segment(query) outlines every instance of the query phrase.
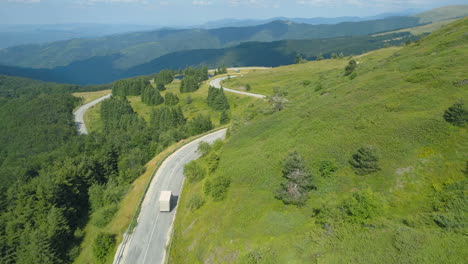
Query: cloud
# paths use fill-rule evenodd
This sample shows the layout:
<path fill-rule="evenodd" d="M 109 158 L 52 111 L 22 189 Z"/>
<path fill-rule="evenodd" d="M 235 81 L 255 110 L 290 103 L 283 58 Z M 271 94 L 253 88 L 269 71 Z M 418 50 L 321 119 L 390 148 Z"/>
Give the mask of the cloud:
<path fill-rule="evenodd" d="M 191 2 L 193 3 L 191 4 L 198 6 L 207 6 L 213 4 L 213 2 L 212 1 L 204 0 L 196 0 Z"/>
<path fill-rule="evenodd" d="M 146 3 L 149 1 L 145 0 L 87 0 L 85 1 L 92 4 L 93 3 Z"/>
<path fill-rule="evenodd" d="M 0 2 L 4 2 L 19 3 L 39 3 L 42 1 L 40 0 L 0 0 Z"/>
<path fill-rule="evenodd" d="M 296 3 L 302 5 L 311 5 L 317 7 L 337 7 L 345 5 L 349 6 L 362 7 L 368 7 L 403 6 L 416 6 L 431 3 L 437 2 L 439 0 L 296 0 Z"/>

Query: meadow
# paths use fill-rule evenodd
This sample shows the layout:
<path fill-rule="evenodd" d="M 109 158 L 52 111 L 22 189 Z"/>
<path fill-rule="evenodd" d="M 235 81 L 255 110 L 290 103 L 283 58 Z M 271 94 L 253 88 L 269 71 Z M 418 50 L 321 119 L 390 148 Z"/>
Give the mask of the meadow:
<path fill-rule="evenodd" d="M 272 95 L 275 87 L 287 93 L 286 109 L 278 112 L 260 111 L 253 114 L 253 119 L 235 123 L 231 126 L 231 136 L 217 152 L 220 164 L 202 180 L 186 183 L 179 206 L 170 254 L 170 263 L 463 263 L 468 257 L 465 247 L 468 241 L 466 224 L 468 207 L 466 190 L 468 139 L 466 127 L 457 127 L 443 119 L 444 112 L 458 100 L 467 100 L 466 75 L 468 19 L 461 19 L 408 46 L 383 49 L 355 58 L 358 64 L 353 74 L 345 77 L 344 70 L 350 58 L 309 62 L 252 73 L 225 82 L 226 87 L 233 88 L 250 84 L 252 92 Z M 274 196 L 282 181 L 282 163 L 289 152 L 297 151 L 304 159 L 306 168 L 312 173 L 317 188 L 309 192 L 309 200 L 302 206 L 286 205 Z M 350 159 L 362 146 L 371 146 L 377 150 L 379 171 L 365 175 L 357 175 L 350 164 Z M 218 201 L 205 193 L 206 183 L 219 177 L 227 178 L 230 182 L 225 199 Z M 337 166 L 331 175 L 324 176 L 320 169 L 325 160 Z M 209 161 L 201 159 L 200 164 L 210 168 Z M 193 200 L 202 200 L 201 206 L 193 206 Z"/>

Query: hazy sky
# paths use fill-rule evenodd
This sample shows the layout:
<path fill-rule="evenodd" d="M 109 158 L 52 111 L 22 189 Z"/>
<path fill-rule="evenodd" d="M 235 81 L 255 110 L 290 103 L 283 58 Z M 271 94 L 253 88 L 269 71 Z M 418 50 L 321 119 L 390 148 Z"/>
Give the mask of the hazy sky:
<path fill-rule="evenodd" d="M 44 24 L 67 23 L 115 23 L 147 24 L 163 26 L 175 25 L 194 24 L 225 18 L 267 18 L 279 16 L 296 17 L 310 17 L 365 16 L 374 15 L 387 12 L 396 12 L 408 9 L 428 9 L 453 4 L 468 4 L 468 0 L 0 0 L 0 24 Z"/>

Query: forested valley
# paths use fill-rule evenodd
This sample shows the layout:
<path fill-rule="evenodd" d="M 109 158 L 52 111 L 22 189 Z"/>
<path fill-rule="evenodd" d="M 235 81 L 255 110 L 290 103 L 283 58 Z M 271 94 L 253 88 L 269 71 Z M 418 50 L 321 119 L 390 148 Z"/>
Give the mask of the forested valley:
<path fill-rule="evenodd" d="M 159 94 L 157 88 L 152 88 L 149 82 L 142 77 L 119 81 L 113 87 L 115 96 L 103 102 L 101 108 L 102 131 L 81 136 L 77 134 L 72 112 L 80 103 L 80 99 L 71 95 L 71 92 L 99 89 L 104 87 L 53 84 L 13 77 L 0 76 L 0 263 L 70 263 L 78 256 L 84 233 L 83 229 L 93 215 L 93 225 L 106 226 L 118 208 L 118 203 L 131 184 L 145 169 L 144 165 L 153 157 L 170 145 L 180 140 L 213 129 L 210 117 L 200 115 L 188 121 L 179 107 L 169 104 L 154 110 L 149 122 L 138 116 L 127 99 L 127 95 L 142 95 L 144 90 L 154 89 L 154 94 Z M 199 83 L 208 78 L 206 69 L 189 69 L 185 71 L 187 92 L 198 89 Z M 164 71 L 156 78 L 158 88 L 171 82 L 174 72 Z"/>

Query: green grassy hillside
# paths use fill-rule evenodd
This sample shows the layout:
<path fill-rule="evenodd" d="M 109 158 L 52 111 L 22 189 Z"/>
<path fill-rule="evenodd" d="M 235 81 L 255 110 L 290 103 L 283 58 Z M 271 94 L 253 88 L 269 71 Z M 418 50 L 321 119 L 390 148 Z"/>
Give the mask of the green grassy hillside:
<path fill-rule="evenodd" d="M 468 134 L 466 128 L 457 127 L 445 121 L 443 115 L 445 110 L 460 99 L 468 99 L 466 80 L 466 62 L 468 58 L 468 19 L 462 19 L 407 47 L 383 49 L 355 59 L 359 62 L 354 75 L 344 77 L 345 60 L 327 60 L 272 69 L 266 73 L 251 73 L 234 81 L 252 84 L 252 91 L 270 94 L 273 88 L 278 87 L 287 91 L 287 105 L 284 110 L 271 114 L 258 112 L 255 118 L 245 122 L 234 122 L 231 136 L 219 150 L 220 158 L 218 168 L 200 182 L 186 182 L 179 206 L 170 255 L 170 263 L 463 263 L 467 258 L 467 195 L 466 186 L 468 151 Z M 297 151 L 304 159 L 305 167 L 314 174 L 316 189 L 310 192 L 310 198 L 304 206 L 285 205 L 274 196 L 282 181 L 282 162 L 291 151 Z M 369 144 L 378 150 L 380 171 L 365 175 L 357 175 L 348 161 L 359 148 Z M 226 198 L 217 202 L 203 193 L 206 181 L 214 182 L 221 177 L 231 179 Z M 336 164 L 336 171 L 323 177 L 318 168 L 324 160 Z M 205 201 L 198 210 L 194 204 L 201 199 Z"/>
<path fill-rule="evenodd" d="M 419 18 L 421 23 L 431 23 L 441 21 L 448 19 L 468 16 L 468 5 L 450 5 L 452 6 L 447 6 L 430 10 L 416 15 L 415 16 Z"/>

